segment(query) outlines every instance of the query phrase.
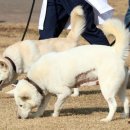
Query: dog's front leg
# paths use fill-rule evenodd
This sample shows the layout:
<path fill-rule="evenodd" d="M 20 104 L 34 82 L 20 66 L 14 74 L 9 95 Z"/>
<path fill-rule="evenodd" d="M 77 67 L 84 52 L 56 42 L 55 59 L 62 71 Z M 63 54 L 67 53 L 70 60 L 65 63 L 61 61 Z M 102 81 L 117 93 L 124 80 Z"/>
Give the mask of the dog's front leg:
<path fill-rule="evenodd" d="M 32 118 L 39 117 L 43 116 L 43 114 L 48 103 L 50 99 L 51 95 L 52 94 L 48 94 L 45 96 L 45 100 L 44 98 L 43 101 L 42 100 L 41 104 L 38 109 L 36 113 L 34 113 L 31 115 L 29 116 Z"/>
<path fill-rule="evenodd" d="M 68 87 L 67 89 L 62 92 L 64 93 L 57 94 L 57 100 L 54 107 L 54 113 L 51 115 L 54 117 L 60 116 L 59 115 L 62 105 L 65 101 L 67 97 L 71 95 L 71 91 Z"/>

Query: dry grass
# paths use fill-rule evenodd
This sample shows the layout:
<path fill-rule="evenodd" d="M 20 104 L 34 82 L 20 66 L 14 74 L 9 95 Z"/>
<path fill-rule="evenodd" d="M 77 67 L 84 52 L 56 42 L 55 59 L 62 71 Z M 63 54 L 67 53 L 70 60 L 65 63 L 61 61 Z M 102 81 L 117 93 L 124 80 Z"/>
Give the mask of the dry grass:
<path fill-rule="evenodd" d="M 1 92 L 0 93 L 0 130 L 53 130 L 51 129 L 60 130 L 80 130 L 78 129 L 85 130 L 126 130 L 130 129 L 130 124 L 128 124 L 129 119 L 122 119 L 120 118 L 120 114 L 122 111 L 122 106 L 118 99 L 117 99 L 119 106 L 116 114 L 114 117 L 114 121 L 105 124 L 99 121 L 99 120 L 107 115 L 108 111 L 108 107 L 106 102 L 100 92 L 99 87 L 100 86 L 86 87 L 82 87 L 80 90 L 80 96 L 78 97 L 69 97 L 67 101 L 65 103 L 62 111 L 61 112 L 61 116 L 56 118 L 51 118 L 51 114 L 53 110 L 55 100 L 57 100 L 53 96 L 50 102 L 45 113 L 45 117 L 41 118 L 32 119 L 24 120 L 17 119 L 16 115 L 16 111 L 14 99 L 13 98 L 9 98 L 4 92 L 12 88 L 10 87 L 12 86 L 8 86 Z M 21 24 L 14 24 L 0 23 L 0 53 L 2 53 L 5 48 L 15 42 L 19 41 L 24 30 L 25 25 Z M 125 14 L 127 7 L 127 0 L 119 0 L 117 1 L 111 0 L 108 1 L 115 7 L 115 16 L 122 16 Z M 27 34 L 26 39 L 38 39 L 37 25 L 35 24 L 31 24 Z M 65 30 L 62 34 L 62 36 L 65 36 L 67 32 Z M 129 97 L 130 97 L 130 91 L 128 88 L 127 92 Z M 130 63 L 127 59 L 127 63 L 129 64 Z"/>

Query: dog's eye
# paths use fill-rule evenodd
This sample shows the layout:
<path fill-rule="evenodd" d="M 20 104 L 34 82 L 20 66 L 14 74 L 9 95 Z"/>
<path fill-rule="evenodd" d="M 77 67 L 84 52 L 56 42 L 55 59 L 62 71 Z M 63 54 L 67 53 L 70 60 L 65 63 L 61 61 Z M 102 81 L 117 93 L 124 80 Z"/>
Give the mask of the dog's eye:
<path fill-rule="evenodd" d="M 0 63 L 1 67 L 4 67 L 4 64 L 2 62 L 1 65 Z"/>
<path fill-rule="evenodd" d="M 1 66 L 4 67 L 4 65 L 5 64 L 1 63 Z"/>
<path fill-rule="evenodd" d="M 19 105 L 21 107 L 24 105 Z"/>

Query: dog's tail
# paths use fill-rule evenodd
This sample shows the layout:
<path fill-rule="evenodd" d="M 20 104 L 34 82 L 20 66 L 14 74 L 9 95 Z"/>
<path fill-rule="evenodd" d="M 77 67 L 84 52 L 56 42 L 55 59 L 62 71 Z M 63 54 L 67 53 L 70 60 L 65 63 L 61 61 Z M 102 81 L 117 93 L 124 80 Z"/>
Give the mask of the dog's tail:
<path fill-rule="evenodd" d="M 102 27 L 103 27 L 103 31 L 105 34 L 106 35 L 113 35 L 115 37 L 116 41 L 114 45 L 112 46 L 115 50 L 117 54 L 125 60 L 127 58 L 129 51 L 129 41 L 130 37 L 129 32 L 125 27 L 124 23 L 122 22 L 118 19 L 112 18 L 114 19 L 110 19 L 105 22 L 104 23 Z"/>
<path fill-rule="evenodd" d="M 85 21 L 84 12 L 82 8 L 82 6 L 77 6 L 72 10 L 71 15 L 71 19 L 70 17 L 71 25 L 71 29 L 68 35 L 67 34 L 67 38 L 73 39 L 73 40 L 77 42 L 78 41 L 80 36 L 83 32 L 85 28 L 86 22 Z"/>

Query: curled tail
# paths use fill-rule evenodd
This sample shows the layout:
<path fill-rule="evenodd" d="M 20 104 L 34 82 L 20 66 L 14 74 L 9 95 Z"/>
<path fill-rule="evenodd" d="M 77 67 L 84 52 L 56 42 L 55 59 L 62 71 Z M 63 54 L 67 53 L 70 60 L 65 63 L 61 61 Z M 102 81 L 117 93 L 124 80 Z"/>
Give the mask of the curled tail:
<path fill-rule="evenodd" d="M 112 46 L 115 50 L 117 54 L 118 53 L 119 56 L 125 60 L 127 58 L 129 51 L 129 41 L 130 37 L 129 32 L 125 27 L 124 23 L 122 22 L 118 19 L 112 18 L 114 19 L 110 19 L 104 22 L 102 28 L 103 26 L 103 31 L 105 34 L 106 35 L 113 35 L 115 37 L 116 41 L 114 45 Z"/>
<path fill-rule="evenodd" d="M 77 6 L 72 10 L 71 15 L 71 19 L 70 17 L 71 25 L 71 29 L 68 35 L 67 34 L 67 38 L 69 38 L 77 42 L 78 41 L 80 36 L 83 32 L 85 28 L 85 24 L 86 22 L 85 21 L 84 12 L 82 8 L 82 6 Z"/>

